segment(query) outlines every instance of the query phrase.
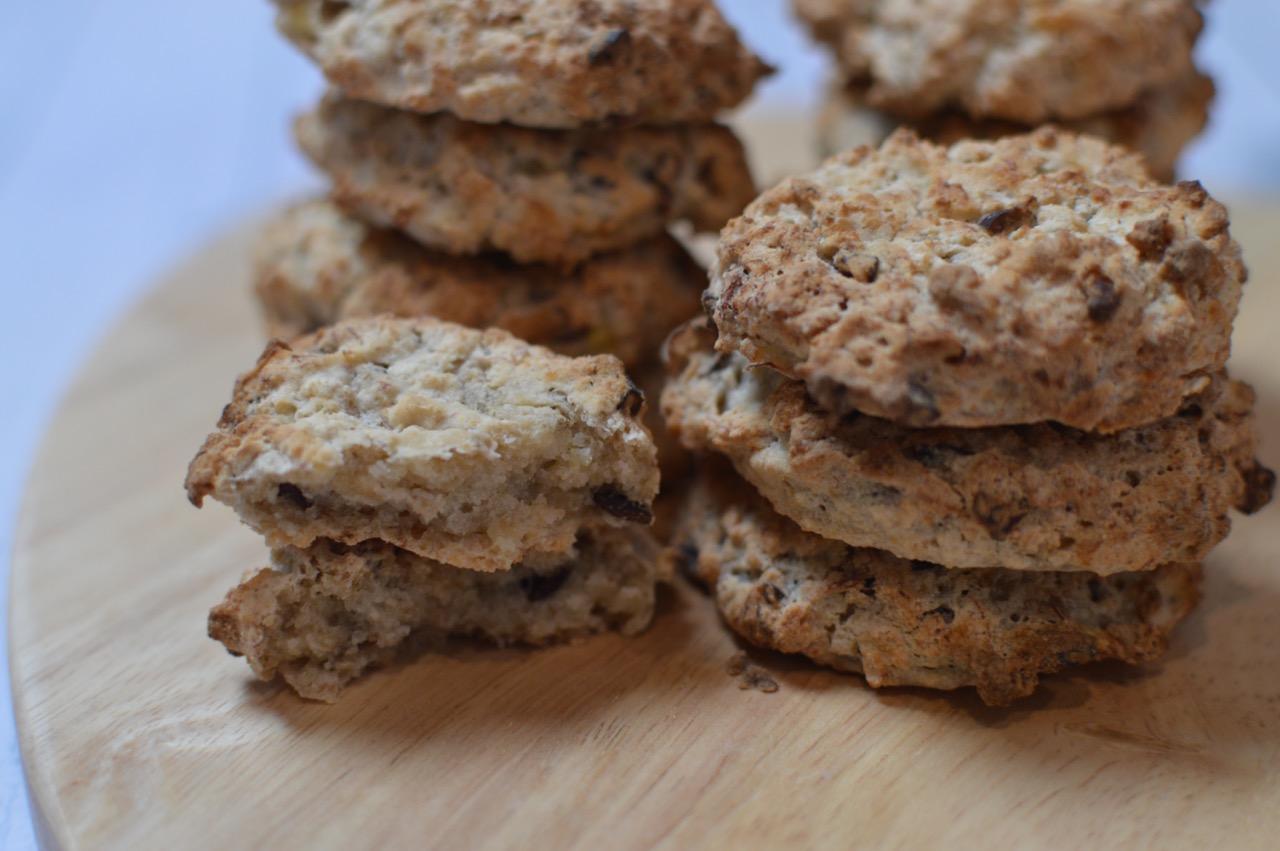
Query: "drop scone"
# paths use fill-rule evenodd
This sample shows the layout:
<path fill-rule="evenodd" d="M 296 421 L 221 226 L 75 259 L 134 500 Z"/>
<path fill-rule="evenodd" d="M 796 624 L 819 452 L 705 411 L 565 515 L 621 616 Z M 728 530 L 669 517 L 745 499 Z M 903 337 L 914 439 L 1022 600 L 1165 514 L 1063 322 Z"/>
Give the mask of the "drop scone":
<path fill-rule="evenodd" d="M 326 201 L 312 201 L 286 211 L 263 232 L 255 257 L 255 288 L 271 334 L 285 340 L 344 319 L 388 313 L 403 316 L 427 315 L 476 328 L 496 326 L 525 340 L 567 355 L 614 354 L 630 369 L 649 362 L 671 328 L 697 313 L 707 275 L 676 240 L 665 233 L 626 249 L 592 257 L 568 273 L 547 266 L 519 265 L 500 255 L 458 257 L 426 249 L 396 231 L 372 227 L 345 214 Z"/>
<path fill-rule="evenodd" d="M 465 0 L 275 0 L 279 30 L 317 63 L 330 82 L 355 98 L 422 113 L 449 112 L 468 121 L 566 129 L 589 124 L 661 124 L 703 122 L 741 102 L 769 69 L 744 46 L 711 0 L 499 0 L 490 3 Z"/>
<path fill-rule="evenodd" d="M 190 465 L 185 486 L 197 507 L 207 495 L 229 505 L 273 547 L 306 547 L 320 537 L 351 544 L 377 539 L 449 565 L 483 571 L 504 570 L 539 553 L 567 553 L 581 529 L 596 525 L 648 525 L 659 479 L 652 438 L 639 421 L 645 400 L 612 355 L 569 358 L 523 342 L 498 329 L 479 331 L 432 319 L 396 319 L 386 316 L 346 321 L 291 343 L 270 345 L 255 368 L 241 377 L 217 427 Z"/>
<path fill-rule="evenodd" d="M 1056 124 L 1066 131 L 1096 136 L 1141 154 L 1153 176 L 1161 182 L 1172 182 L 1177 161 L 1184 148 L 1204 129 L 1216 87 L 1208 77 L 1194 71 L 1184 79 L 1144 93 L 1131 106 Z M 932 142 L 947 145 L 966 139 L 992 139 L 1029 132 L 1032 126 L 995 119 L 973 119 L 961 111 L 950 109 L 905 120 L 867 106 L 865 83 L 832 86 L 818 119 L 818 140 L 821 156 L 828 157 L 858 145 L 878 145 L 896 129 L 903 126 Z"/>
<path fill-rule="evenodd" d="M 947 569 L 929 562 L 905 560 L 879 550 L 854 548 L 805 531 L 772 510 L 766 501 L 722 469 L 699 477 L 676 537 L 688 565 L 711 590 L 727 624 L 751 643 L 807 657 L 840 670 L 862 673 L 871 687 L 914 686 L 945 690 L 975 685 L 982 701 L 1000 707 L 1033 692 L 1041 674 L 1107 658 L 1139 664 L 1165 653 L 1172 629 L 1198 602 L 1201 570 L 1197 564 L 1170 564 L 1148 571 L 1102 577 L 1082 572 L 1034 572 L 1000 569 Z"/>
<path fill-rule="evenodd" d="M 1027 124 L 1076 119 L 1132 105 L 1142 93 L 1173 83 L 1192 69 L 1192 48 L 1203 24 L 1195 0 L 1042 0 L 1038 2 L 992 2 L 988 0 L 792 0 L 797 14 L 809 24 L 816 38 L 831 45 L 846 76 L 866 83 L 869 105 L 902 116 L 920 116 L 951 108 L 975 117 L 1002 119 Z"/>
<path fill-rule="evenodd" d="M 1112 432 L 1175 415 L 1187 397 L 1203 392 L 1229 356 L 1231 327 L 1245 278 L 1240 249 L 1229 233 L 1227 212 L 1196 182 L 1167 187 L 1151 180 L 1140 157 L 1096 140 L 1045 127 L 1027 135 L 941 147 L 899 130 L 878 149 L 860 147 L 833 158 L 812 174 L 791 178 L 763 194 L 723 230 L 705 304 L 719 331 L 718 345 L 802 380 L 818 404 L 839 414 L 857 410 L 909 425 L 977 427 L 1051 421 L 1086 430 Z"/>
<path fill-rule="evenodd" d="M 452 637 L 474 638 L 497 644 L 545 645 L 612 629 L 628 635 L 642 631 L 652 619 L 657 573 L 656 543 L 647 532 L 598 526 L 580 531 L 573 549 L 561 554 L 535 556 L 505 571 L 487 573 L 452 567 L 376 540 L 350 546 L 322 540 L 305 549 L 288 547 L 272 552 L 272 568 L 261 570 L 235 588 L 209 615 L 209 633 L 235 655 L 243 655 L 261 680 L 280 676 L 303 697 L 331 701 L 337 698 L 343 686 L 369 668 L 391 663 L 402 647 Z"/>
<path fill-rule="evenodd" d="M 695 322 L 675 333 L 668 344 L 669 366 L 675 374 L 662 395 L 662 411 L 668 426 L 688 449 L 721 453 L 780 511 L 808 531 L 851 545 L 886 550 L 898 556 L 966 568 L 995 567 L 1037 571 L 1084 571 L 1107 575 L 1202 559 L 1229 533 L 1231 507 L 1250 514 L 1269 502 L 1276 476 L 1257 462 L 1252 389 L 1216 374 L 1203 392 L 1185 400 L 1175 416 L 1104 436 L 1049 423 L 985 428 L 912 428 L 857 412 L 838 418 L 817 407 L 802 384 L 765 367 L 751 369 L 741 356 L 714 352 L 714 333 Z"/>

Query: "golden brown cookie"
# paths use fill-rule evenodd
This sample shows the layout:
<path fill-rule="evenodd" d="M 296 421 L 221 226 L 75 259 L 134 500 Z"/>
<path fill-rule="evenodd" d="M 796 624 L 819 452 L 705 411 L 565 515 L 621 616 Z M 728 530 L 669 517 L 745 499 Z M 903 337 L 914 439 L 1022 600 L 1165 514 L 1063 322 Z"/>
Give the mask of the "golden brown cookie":
<path fill-rule="evenodd" d="M 1056 122 L 1064 131 L 1092 135 L 1142 154 L 1152 175 L 1160 182 L 1173 182 L 1176 163 L 1184 148 L 1204 129 L 1216 87 L 1208 77 L 1194 71 L 1185 78 L 1142 94 L 1132 106 L 1068 121 Z M 832 85 L 818 120 L 819 155 L 826 158 L 858 145 L 878 145 L 901 126 L 936 144 L 948 145 L 967 139 L 992 139 L 1031 132 L 1032 126 L 993 119 L 974 119 L 957 110 L 948 110 L 906 120 L 868 107 L 864 84 Z"/>
<path fill-rule="evenodd" d="M 677 127 L 554 131 L 467 123 L 447 114 L 417 115 L 329 95 L 315 111 L 300 118 L 294 130 L 304 152 L 333 179 L 333 200 L 369 223 L 404 231 L 426 246 L 457 255 L 500 250 L 522 263 L 546 262 L 569 268 L 597 253 L 624 248 L 662 233 L 667 224 L 687 218 L 697 230 L 716 231 L 756 194 L 741 144 L 731 130 L 716 124 L 684 125 Z"/>
<path fill-rule="evenodd" d="M 719 329 L 719 349 L 734 350 L 804 381 L 819 404 L 840 413 L 857 410 L 916 426 L 947 425 L 970 427 L 1055 421 L 1077 428 L 1110 432 L 1170 417 L 1224 365 L 1245 273 L 1239 246 L 1229 235 L 1227 211 L 1193 181 L 1169 187 L 1152 182 L 1139 158 L 1100 141 L 1047 128 L 1022 136 L 939 147 L 900 130 L 878 149 L 856 148 L 766 192 L 722 232 L 705 306 Z"/>
<path fill-rule="evenodd" d="M 449 565 L 485 571 L 505 570 L 540 553 L 567 553 L 580 529 L 600 524 L 648 526 L 659 477 L 652 438 L 640 422 L 644 399 L 612 355 L 568 358 L 520 341 L 500 329 L 480 331 L 428 318 L 398 319 L 383 317 L 348 320 L 288 344 L 272 343 L 252 370 L 240 377 L 216 430 L 191 463 L 185 486 L 197 507 L 207 495 L 229 505 L 274 548 L 309 545 L 319 537 L 354 544 L 375 538 Z"/>
<path fill-rule="evenodd" d="M 401 316 L 427 315 L 476 328 L 494 326 L 565 355 L 614 354 L 632 369 L 651 360 L 670 329 L 699 312 L 699 296 L 706 284 L 706 273 L 672 237 L 664 234 L 627 249 L 593 257 L 567 273 L 542 265 L 519 265 L 500 255 L 457 257 L 425 249 L 397 232 L 373 227 L 346 215 L 326 201 L 314 201 L 290 209 L 269 225 L 259 242 L 255 264 L 256 292 L 272 335 L 286 340 L 346 318 L 388 313 Z"/>
<path fill-rule="evenodd" d="M 927 562 L 905 560 L 877 550 L 855 548 L 808 533 L 775 512 L 745 484 L 722 470 L 699 478 L 675 540 L 694 575 L 710 588 L 728 626 L 753 644 L 807 657 L 840 670 L 862 673 L 871 687 L 912 686 L 947 690 L 976 685 L 979 697 L 989 705 L 1004 706 L 1035 691 L 1039 675 L 1106 658 L 1141 664 L 1165 653 L 1173 627 L 1190 613 L 1200 598 L 1201 568 L 1195 564 L 1170 564 L 1149 571 L 1101 577 L 1082 572 L 1033 572 L 997 569 L 949 570 Z"/>
<path fill-rule="evenodd" d="M 837 419 L 814 404 L 801 384 L 764 367 L 749 369 L 741 356 L 712 351 L 713 334 L 690 327 L 674 335 L 668 347 L 675 376 L 662 396 L 666 424 L 689 449 L 720 452 L 782 512 L 808 531 L 855 546 L 867 546 L 952 567 L 998 567 L 1037 571 L 1081 570 L 1109 574 L 1201 560 L 1229 533 L 1231 507 L 1251 514 L 1269 501 L 1276 477 L 1256 461 L 1257 440 L 1252 413 L 1254 394 L 1247 385 L 1219 377 L 1170 419 L 1104 436 L 1050 424 L 974 429 L 946 428 L 915 429 L 857 413 Z"/>
<path fill-rule="evenodd" d="M 663 124 L 704 122 L 743 101 L 769 68 L 744 47 L 711 0 L 457 0 L 276 0 L 278 29 L 318 64 L 331 83 L 359 99 L 423 113 L 447 111 L 469 121 L 568 129 L 588 124 Z"/>

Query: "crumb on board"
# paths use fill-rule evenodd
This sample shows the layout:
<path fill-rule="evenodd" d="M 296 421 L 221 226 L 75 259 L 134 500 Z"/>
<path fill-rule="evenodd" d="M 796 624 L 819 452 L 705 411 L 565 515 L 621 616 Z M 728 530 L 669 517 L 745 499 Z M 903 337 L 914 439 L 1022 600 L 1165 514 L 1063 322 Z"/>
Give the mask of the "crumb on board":
<path fill-rule="evenodd" d="M 769 671 L 751 662 L 748 656 L 745 652 L 740 651 L 729 658 L 726 664 L 726 672 L 731 676 L 737 678 L 737 685 L 740 690 L 752 689 L 768 693 L 778 692 L 779 685 Z"/>

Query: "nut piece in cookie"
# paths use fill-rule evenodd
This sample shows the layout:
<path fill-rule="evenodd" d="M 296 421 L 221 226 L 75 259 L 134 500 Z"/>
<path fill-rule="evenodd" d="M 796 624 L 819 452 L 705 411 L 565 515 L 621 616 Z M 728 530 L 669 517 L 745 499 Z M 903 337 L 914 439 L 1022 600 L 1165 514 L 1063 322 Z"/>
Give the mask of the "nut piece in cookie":
<path fill-rule="evenodd" d="M 1000 707 L 1034 692 L 1041 674 L 1107 658 L 1142 664 L 1165 653 L 1173 626 L 1188 615 L 1200 598 L 1201 567 L 1195 564 L 1169 564 L 1150 571 L 1099 576 L 1082 572 L 1034 572 L 998 569 L 948 570 L 928 562 L 904 560 L 878 550 L 853 548 L 809 533 L 772 511 L 763 499 L 721 467 L 708 470 L 698 480 L 676 538 L 700 580 L 710 587 L 728 626 L 753 644 L 808 657 L 821 664 L 863 674 L 871 687 L 912 686 L 949 690 L 974 685 L 985 703 Z"/>
<path fill-rule="evenodd" d="M 703 122 L 740 103 L 770 69 L 743 46 L 712 0 L 507 0 L 496 3 L 465 0 L 275 0 L 279 30 L 317 63 L 330 82 L 355 98 L 424 114 L 445 111 L 469 121 L 549 128 L 572 128 L 588 124 L 645 125 Z"/>
<path fill-rule="evenodd" d="M 517 265 L 501 255 L 457 257 L 431 251 L 394 231 L 374 228 L 341 212 L 327 201 L 313 201 L 288 210 L 265 230 L 256 254 L 256 291 L 271 334 L 285 340 L 346 318 L 390 313 L 401 316 L 427 315 L 476 328 L 498 326 L 520 338 L 567 355 L 614 354 L 630 368 L 647 363 L 671 328 L 697 313 L 706 273 L 677 241 L 666 233 L 630 248 L 594 257 L 567 273 L 548 266 Z"/>
<path fill-rule="evenodd" d="M 670 222 L 687 219 L 698 231 L 716 231 L 756 194 L 742 145 L 730 129 L 716 124 L 632 128 L 620 131 L 603 128 L 551 131 L 464 122 L 449 114 L 417 115 L 329 94 L 316 110 L 299 118 L 294 132 L 303 151 L 333 180 L 334 201 L 372 224 L 400 229 L 426 246 L 456 255 L 498 250 L 523 263 L 545 262 L 568 268 L 599 252 L 623 248 L 661 233 Z"/>
<path fill-rule="evenodd" d="M 734 350 L 804 381 L 816 402 L 840 414 L 858 410 L 910 425 L 976 427 L 1054 421 L 1079 429 L 1112 432 L 1171 416 L 1225 364 L 1245 271 L 1239 246 L 1229 235 L 1226 210 L 1193 181 L 1169 187 L 1152 183 L 1139 157 L 1093 139 L 1045 128 L 1028 135 L 939 147 L 900 130 L 878 149 L 858 148 L 833 158 L 812 174 L 790 179 L 763 194 L 723 230 L 704 303 L 719 331 L 718 349 Z"/>
<path fill-rule="evenodd" d="M 1087 571 L 1105 575 L 1201 560 L 1230 531 L 1229 509 L 1253 513 L 1270 499 L 1275 477 L 1258 463 L 1252 388 L 1218 374 L 1172 418 L 1104 436 L 1046 423 L 973 429 L 947 428 L 914 429 L 859 413 L 837 418 L 815 405 L 802 384 L 765 367 L 751 368 L 740 355 L 713 352 L 714 333 L 694 323 L 673 335 L 668 344 L 670 367 L 678 373 L 667 384 L 660 404 L 669 429 L 691 450 L 711 450 L 725 456 L 777 509 L 808 531 L 855 546 L 875 547 L 898 555 L 959 568 L 997 567 L 1036 571 Z"/>
<path fill-rule="evenodd" d="M 792 0 L 797 14 L 809 24 L 815 37 L 831 46 L 846 77 L 863 82 L 872 107 L 905 116 L 920 116 L 951 108 L 977 118 L 996 118 L 1032 125 L 1052 121 L 1071 120 L 1131 106 L 1145 92 L 1182 78 L 1192 69 L 1192 48 L 1204 22 L 1194 0 L 1038 0 L 1034 2 L 993 2 L 989 0 Z"/>
<path fill-rule="evenodd" d="M 369 668 L 388 664 L 406 644 L 455 636 L 481 639 L 501 646 L 518 643 L 538 646 L 613 629 L 629 636 L 643 630 L 652 618 L 657 578 L 655 544 L 646 532 L 597 527 L 580 531 L 574 549 L 562 554 L 541 556 L 502 572 L 486 573 L 452 567 L 375 540 L 352 546 L 322 540 L 305 549 L 288 547 L 272 552 L 272 569 L 263 569 L 233 589 L 209 615 L 209 634 L 235 655 L 243 655 L 262 680 L 279 675 L 304 698 L 335 701 L 344 685 Z"/>
<path fill-rule="evenodd" d="M 431 319 L 396 319 L 386 316 L 345 321 L 289 344 L 272 343 L 252 370 L 241 377 L 217 427 L 190 465 L 185 486 L 196 506 L 208 495 L 233 507 L 272 547 L 307 546 L 320 537 L 351 544 L 375 538 L 447 564 L 484 571 L 504 570 L 536 553 L 565 553 L 585 525 L 647 525 L 659 481 L 653 440 L 640 422 L 644 407 L 617 359 L 608 355 L 569 359 L 495 329 L 479 331 Z"/>

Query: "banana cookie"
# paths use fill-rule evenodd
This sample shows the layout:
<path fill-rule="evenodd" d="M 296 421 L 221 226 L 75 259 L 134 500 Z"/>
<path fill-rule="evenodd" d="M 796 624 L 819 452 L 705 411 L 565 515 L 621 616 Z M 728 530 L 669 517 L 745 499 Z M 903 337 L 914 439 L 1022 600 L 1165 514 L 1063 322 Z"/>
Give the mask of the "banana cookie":
<path fill-rule="evenodd" d="M 1000 707 L 1034 692 L 1041 674 L 1107 658 L 1141 664 L 1165 653 L 1172 629 L 1197 603 L 1202 570 L 1195 564 L 1169 564 L 1149 571 L 1101 577 L 1082 572 L 1033 572 L 998 569 L 945 569 L 929 562 L 904 560 L 878 550 L 855 548 L 808 533 L 775 512 L 750 487 L 733 481 L 731 472 L 700 476 L 676 539 L 695 576 L 709 587 L 728 626 L 753 644 L 805 656 L 836 669 L 863 674 L 871 687 L 914 686 L 947 690 L 973 685 L 986 704 Z"/>
<path fill-rule="evenodd" d="M 952 107 L 977 118 L 996 118 L 1028 124 L 1075 119 L 1132 105 L 1141 93 L 1170 84 L 1191 72 L 1192 48 L 1203 24 L 1195 0 L 1039 0 L 792 0 L 797 14 L 809 24 L 816 38 L 831 45 L 846 76 L 867 83 L 867 101 L 872 107 L 905 116 L 921 116 Z"/>
<path fill-rule="evenodd" d="M 1196 71 L 1172 84 L 1143 93 L 1132 106 L 1074 120 L 1056 122 L 1060 128 L 1075 133 L 1093 135 L 1143 155 L 1151 174 L 1162 183 L 1173 181 L 1176 163 L 1183 150 L 1205 127 L 1215 90 L 1212 80 Z M 906 127 L 931 142 L 947 146 L 965 139 L 992 139 L 1031 132 L 1029 125 L 993 119 L 975 119 L 953 109 L 905 120 L 868 107 L 865 84 L 832 86 L 817 121 L 819 153 L 826 158 L 858 145 L 878 145 L 899 127 Z"/>
<path fill-rule="evenodd" d="M 860 147 L 828 160 L 819 170 L 769 189 L 723 230 L 704 305 L 719 331 L 718 345 L 804 381 L 819 405 L 839 413 L 857 410 L 911 425 L 972 427 L 1054 421 L 1079 429 L 1113 432 L 1173 415 L 1223 367 L 1230 351 L 1230 332 L 1246 273 L 1224 209 L 1196 182 L 1167 187 L 1152 181 L 1139 157 L 1097 140 L 1045 127 L 1027 135 L 941 147 L 899 130 L 878 149 Z"/>
<path fill-rule="evenodd" d="M 208 633 L 235 655 L 243 655 L 261 680 L 280 676 L 304 698 L 335 701 L 344 685 L 368 669 L 391 662 L 403 646 L 452 637 L 476 638 L 500 645 L 516 644 L 545 645 L 612 629 L 628 635 L 642 631 L 652 619 L 657 577 L 656 542 L 645 532 L 598 527 L 581 531 L 573 549 L 564 554 L 534 557 L 503 572 L 487 573 L 455 568 L 375 540 L 351 546 L 321 540 L 304 549 L 288 547 L 272 552 L 272 569 L 263 569 L 229 592 L 225 600 L 209 613 Z"/>
<path fill-rule="evenodd" d="M 400 229 L 424 245 L 457 255 L 499 250 L 522 262 L 550 262 L 566 268 L 595 253 L 617 249 L 660 234 L 669 223 L 687 219 L 697 231 L 716 231 L 754 197 L 755 190 L 742 146 L 731 130 L 716 124 L 554 131 L 466 123 L 449 114 L 417 115 L 329 94 L 316 110 L 299 118 L 294 131 L 302 150 L 333 179 L 333 196 L 339 205 L 372 224 Z"/>
<path fill-rule="evenodd" d="M 693 324 L 675 333 L 668 345 L 669 364 L 676 373 L 661 398 L 666 423 L 688 449 L 721 452 L 780 511 L 808 531 L 840 541 L 959 568 L 995 567 L 1037 571 L 1084 571 L 1107 575 L 1202 559 L 1230 532 L 1229 508 L 1252 514 L 1270 500 L 1276 476 L 1257 462 L 1251 388 L 1219 375 L 1169 419 L 1103 436 L 1048 423 L 977 429 L 942 428 L 914 429 L 857 412 L 837 419 L 815 405 L 802 384 L 765 367 L 751 369 L 741 356 L 713 352 L 713 334 Z"/>
<path fill-rule="evenodd" d="M 289 344 L 271 343 L 253 370 L 241 376 L 218 425 L 190 465 L 186 482 L 189 497 L 198 507 L 207 495 L 229 505 L 274 548 L 309 545 L 319 537 L 352 544 L 374 538 L 454 566 L 484 571 L 503 570 L 537 553 L 567 553 L 581 528 L 599 524 L 648 526 L 659 481 L 653 440 L 640 422 L 645 400 L 613 356 L 568 358 L 525 343 L 500 330 L 479 331 L 431 319 L 396 319 L 386 316 L 345 321 Z"/>
<path fill-rule="evenodd" d="M 275 0 L 279 30 L 317 63 L 330 82 L 356 98 L 423 113 L 448 111 L 468 121 L 566 129 L 589 124 L 662 124 L 702 122 L 742 102 L 770 69 L 744 46 L 711 0 L 321 0 Z"/>
<path fill-rule="evenodd" d="M 403 316 L 427 315 L 476 328 L 497 326 L 525 340 L 567 355 L 614 354 L 630 369 L 648 363 L 672 328 L 697 313 L 706 273 L 677 241 L 666 233 L 626 249 L 592 257 L 569 272 L 538 265 L 519 266 L 499 254 L 458 257 L 428 250 L 395 231 L 371 227 L 345 214 L 326 201 L 313 201 L 288 210 L 262 234 L 255 259 L 257 295 L 272 335 L 285 340 L 347 318 L 387 313 Z"/>

